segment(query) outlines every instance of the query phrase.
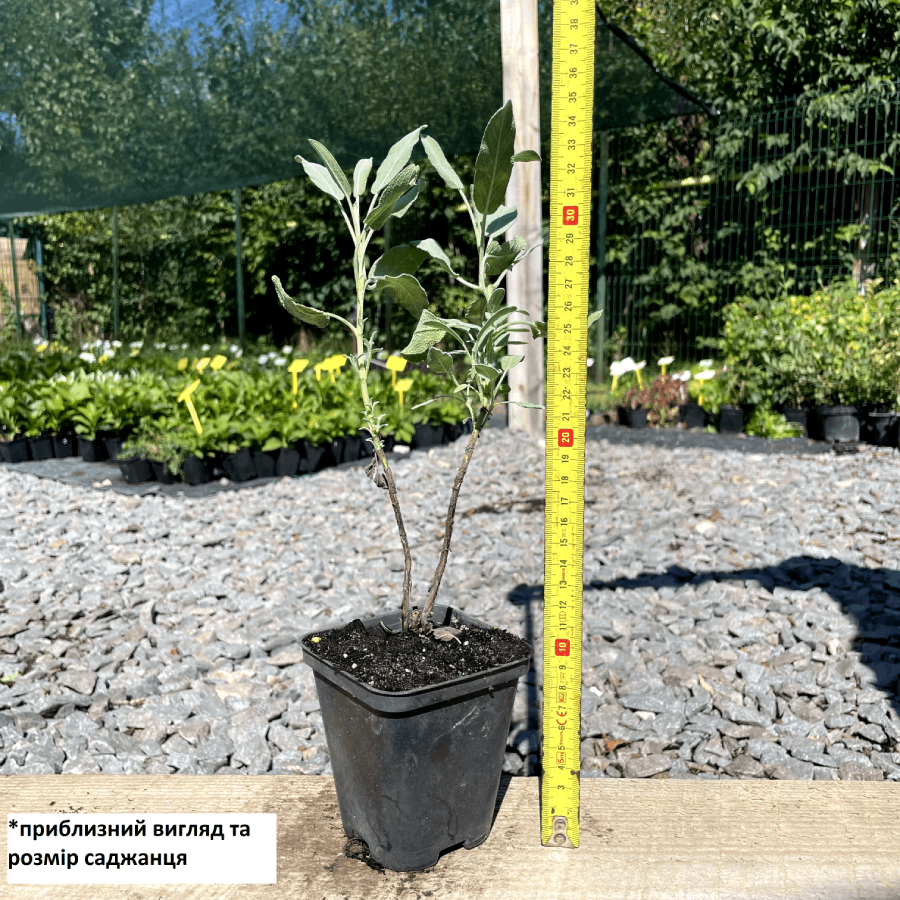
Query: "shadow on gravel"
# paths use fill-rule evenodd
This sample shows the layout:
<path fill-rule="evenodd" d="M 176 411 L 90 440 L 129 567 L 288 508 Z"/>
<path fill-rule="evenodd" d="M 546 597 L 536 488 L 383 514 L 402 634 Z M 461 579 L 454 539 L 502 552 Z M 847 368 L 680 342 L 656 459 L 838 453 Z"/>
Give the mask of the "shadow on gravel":
<path fill-rule="evenodd" d="M 670 566 L 665 573 L 647 573 L 636 577 L 593 581 L 585 585 L 585 591 L 669 587 L 677 588 L 688 583 L 698 586 L 708 582 L 755 581 L 771 594 L 778 587 L 793 591 L 807 591 L 818 586 L 842 606 L 844 614 L 853 618 L 858 626 L 852 649 L 860 654 L 860 663 L 872 671 L 875 677 L 873 686 L 888 694 L 895 710 L 900 712 L 900 572 L 891 569 L 862 567 L 845 563 L 833 558 L 823 559 L 801 556 L 788 559 L 778 565 L 729 571 L 692 572 L 678 565 Z M 542 616 L 543 586 L 520 584 L 507 595 L 508 602 L 526 607 L 526 640 L 532 643 L 536 657 L 543 650 L 535 644 L 536 620 Z M 814 614 L 795 617 L 793 632 L 803 636 L 804 643 L 824 643 L 813 630 L 820 627 Z M 536 678 L 527 685 L 530 711 L 539 709 Z M 530 712 L 528 727 L 539 731 L 538 715 Z M 883 749 L 890 752 L 893 743 L 889 738 Z M 785 615 L 790 604 L 785 600 Z"/>

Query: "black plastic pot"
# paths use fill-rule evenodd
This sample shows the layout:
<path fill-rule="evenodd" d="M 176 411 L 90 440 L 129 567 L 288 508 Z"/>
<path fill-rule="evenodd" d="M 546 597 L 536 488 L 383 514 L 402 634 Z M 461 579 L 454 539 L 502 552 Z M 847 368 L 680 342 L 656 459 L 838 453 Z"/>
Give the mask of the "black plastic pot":
<path fill-rule="evenodd" d="M 786 408 L 782 411 L 787 422 L 793 422 L 801 425 L 803 430 L 802 436 L 806 438 L 809 434 L 808 429 L 808 410 L 799 408 Z"/>
<path fill-rule="evenodd" d="M 345 461 L 344 455 L 346 446 L 346 439 L 343 437 L 336 438 L 330 441 L 330 447 L 332 456 L 335 464 L 339 464 Z"/>
<path fill-rule="evenodd" d="M 344 448 L 342 462 L 354 461 L 360 459 L 363 448 L 363 440 L 358 434 L 344 436 Z M 370 449 L 370 444 L 365 446 Z"/>
<path fill-rule="evenodd" d="M 823 441 L 838 442 L 858 441 L 860 437 L 860 425 L 856 407 L 846 406 L 839 406 L 827 407 L 823 406 L 814 409 L 816 424 L 816 438 Z"/>
<path fill-rule="evenodd" d="M 280 450 L 275 465 L 275 475 L 281 477 L 285 476 L 294 477 L 297 473 L 300 460 L 300 453 L 296 448 L 285 447 Z"/>
<path fill-rule="evenodd" d="M 32 459 L 37 461 L 49 459 L 54 457 L 53 440 L 52 434 L 48 433 L 37 437 L 28 438 L 29 449 Z"/>
<path fill-rule="evenodd" d="M 126 482 L 130 484 L 136 484 L 155 480 L 155 475 L 153 467 L 150 461 L 141 457 L 133 457 L 127 458 L 119 456 L 116 460 L 118 466 Z"/>
<path fill-rule="evenodd" d="M 8 449 L 8 442 L 4 441 L 0 441 L 0 462 L 9 463 L 10 461 Z"/>
<path fill-rule="evenodd" d="M 618 425 L 628 427 L 629 425 L 629 411 L 627 407 L 622 406 L 618 406 L 616 410 L 616 420 Z"/>
<path fill-rule="evenodd" d="M 433 425 L 429 423 L 417 423 L 415 426 L 415 431 L 411 446 L 412 449 L 423 449 L 435 446 L 439 446 L 443 443 L 444 437 L 444 429 L 443 425 Z"/>
<path fill-rule="evenodd" d="M 253 451 L 252 456 L 257 478 L 274 477 L 276 473 L 276 458 L 277 454 L 261 451 Z"/>
<path fill-rule="evenodd" d="M 243 447 L 236 452 L 226 456 L 223 461 L 223 466 L 227 477 L 231 480 L 237 482 L 243 482 L 254 479 L 257 475 L 252 454 L 249 448 Z"/>
<path fill-rule="evenodd" d="M 167 463 L 155 460 L 151 460 L 151 464 L 156 480 L 164 484 L 171 484 L 175 483 L 176 479 L 174 475 L 169 468 Z"/>
<path fill-rule="evenodd" d="M 73 432 L 63 432 L 52 436 L 53 440 L 54 454 L 56 458 L 67 458 L 77 456 L 77 441 Z"/>
<path fill-rule="evenodd" d="M 78 454 L 83 460 L 88 462 L 103 461 L 109 458 L 104 441 L 102 439 L 88 440 L 78 436 Z"/>
<path fill-rule="evenodd" d="M 304 456 L 300 460 L 298 471 L 311 473 L 317 471 L 333 463 L 334 459 L 330 443 L 317 445 L 304 440 L 305 452 Z"/>
<path fill-rule="evenodd" d="M 900 415 L 896 412 L 869 412 L 865 418 L 863 438 L 866 442 L 878 446 L 898 446 L 898 422 L 900 422 Z"/>
<path fill-rule="evenodd" d="M 473 424 L 470 418 L 465 421 L 451 424 L 449 423 L 445 425 L 445 441 L 449 443 L 457 440 L 464 435 L 470 435 L 473 430 Z"/>
<path fill-rule="evenodd" d="M 29 460 L 29 453 L 28 438 L 22 437 L 14 440 L 3 443 L 4 461 L 11 463 L 19 463 Z"/>
<path fill-rule="evenodd" d="M 647 428 L 647 419 L 648 409 L 628 409 L 628 425 L 632 428 Z"/>
<path fill-rule="evenodd" d="M 103 440 L 108 456 L 109 460 L 117 460 L 122 450 L 124 440 L 121 436 L 115 435 L 117 436 L 104 437 Z"/>
<path fill-rule="evenodd" d="M 415 871 L 435 865 L 442 851 L 458 845 L 473 849 L 486 839 L 491 827 L 518 679 L 527 673 L 531 657 L 479 673 L 414 690 L 394 693 L 373 689 L 344 671 L 338 672 L 304 646 L 304 661 L 313 669 L 344 831 L 348 837 L 365 840 L 373 860 L 395 871 Z M 377 627 L 380 621 L 395 629 L 400 623 L 399 611 L 363 620 L 365 627 Z M 434 612 L 434 624 L 449 624 L 452 609 L 436 605 Z M 489 628 L 477 619 L 456 611 L 461 622 Z"/>
<path fill-rule="evenodd" d="M 704 408 L 698 404 L 692 403 L 680 405 L 681 419 L 686 425 L 687 429 L 703 428 L 706 421 L 706 412 Z"/>
<path fill-rule="evenodd" d="M 743 422 L 743 410 L 740 406 L 728 405 L 722 405 L 720 408 L 720 414 L 719 431 L 722 433 L 737 434 L 742 432 Z"/>
<path fill-rule="evenodd" d="M 183 470 L 185 482 L 190 485 L 196 485 L 206 483 L 211 480 L 211 470 L 208 462 L 204 459 L 194 456 L 186 456 L 183 462 Z"/>

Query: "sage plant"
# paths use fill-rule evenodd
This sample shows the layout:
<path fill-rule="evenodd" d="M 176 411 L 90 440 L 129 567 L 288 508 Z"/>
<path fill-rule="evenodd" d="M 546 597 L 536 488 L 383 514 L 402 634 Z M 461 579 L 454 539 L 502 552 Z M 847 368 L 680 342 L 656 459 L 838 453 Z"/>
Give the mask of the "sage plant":
<path fill-rule="evenodd" d="M 507 272 L 530 252 L 523 237 L 500 240 L 516 219 L 516 209 L 502 205 L 514 164 L 541 160 L 533 150 L 514 154 L 515 123 L 510 102 L 493 115 L 485 130 L 476 162 L 473 182 L 468 191 L 436 141 L 418 128 L 392 146 L 367 192 L 372 196 L 364 218 L 360 209 L 374 159 L 359 160 L 354 169 L 352 185 L 330 152 L 319 141 L 308 140 L 324 165 L 296 157 L 313 183 L 336 200 L 354 242 L 353 267 L 357 302 L 355 324 L 334 313 L 299 304 L 286 294 L 277 276 L 272 279 L 282 306 L 301 322 L 320 327 L 335 318 L 353 334 L 356 354 L 348 359 L 358 377 L 362 396 L 364 421 L 375 456 L 366 472 L 378 487 L 388 490 L 405 558 L 401 618 L 402 632 L 433 633 L 431 617 L 450 551 L 456 502 L 476 444 L 495 406 L 509 394 L 508 372 L 524 358 L 506 353 L 512 334 L 529 333 L 535 338 L 546 335 L 546 326 L 505 302 L 505 291 L 500 286 Z M 369 395 L 367 380 L 372 360 L 378 353 L 365 311 L 366 294 L 385 289 L 417 322 L 408 344 L 400 353 L 409 361 L 426 364 L 432 372 L 447 376 L 454 386 L 450 396 L 466 408 L 474 425 L 455 478 L 446 515 L 442 551 L 422 610 L 410 612 L 412 560 L 393 474 L 381 439 L 385 419 Z M 367 268 L 366 251 L 373 236 L 392 217 L 403 217 L 424 186 L 418 166 L 408 162 L 419 139 L 434 169 L 450 187 L 458 191 L 471 219 L 478 255 L 478 281 L 470 283 L 454 270 L 445 251 L 432 238 L 392 247 Z M 414 274 L 427 259 L 473 292 L 463 319 L 443 318 L 431 312 L 426 292 Z M 453 629 L 439 629 L 433 636 L 446 640 L 453 638 Z M 536 405 L 514 401 L 529 408 Z"/>

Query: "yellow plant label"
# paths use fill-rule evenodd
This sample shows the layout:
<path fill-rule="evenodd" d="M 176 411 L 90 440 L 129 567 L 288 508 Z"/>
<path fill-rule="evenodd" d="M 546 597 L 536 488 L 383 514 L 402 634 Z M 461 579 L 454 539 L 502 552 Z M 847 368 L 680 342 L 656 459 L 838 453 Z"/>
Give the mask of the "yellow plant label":
<path fill-rule="evenodd" d="M 210 362 L 210 368 L 215 371 L 220 370 L 224 366 L 227 361 L 226 357 L 222 355 L 215 355 Z"/>
<path fill-rule="evenodd" d="M 177 367 L 179 371 L 186 370 L 188 363 L 188 358 L 180 358 L 178 361 Z"/>
<path fill-rule="evenodd" d="M 396 388 L 396 377 L 398 372 L 402 372 L 406 369 L 407 361 L 405 358 L 399 356 L 393 355 L 386 360 L 386 366 L 392 375 L 392 386 Z"/>
<path fill-rule="evenodd" d="M 394 388 L 397 393 L 399 398 L 400 406 L 403 407 L 404 403 L 404 394 L 413 386 L 413 379 L 411 378 L 399 379 L 394 386 Z"/>
<path fill-rule="evenodd" d="M 210 364 L 211 360 L 208 356 L 197 361 L 196 366 L 196 371 L 201 372 Z"/>
<path fill-rule="evenodd" d="M 180 393 L 176 402 L 185 402 L 192 419 L 193 423 L 198 434 L 202 434 L 202 426 L 192 401 L 191 396 L 200 384 L 200 380 L 198 379 L 193 382 Z"/>

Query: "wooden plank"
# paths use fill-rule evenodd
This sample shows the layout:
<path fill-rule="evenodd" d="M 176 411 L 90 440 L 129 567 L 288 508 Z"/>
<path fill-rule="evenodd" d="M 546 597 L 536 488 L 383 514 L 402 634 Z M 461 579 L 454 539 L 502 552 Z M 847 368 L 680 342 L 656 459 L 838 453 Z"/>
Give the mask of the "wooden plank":
<path fill-rule="evenodd" d="M 377 872 L 343 856 L 344 839 L 332 778 L 283 776 L 14 776 L 2 781 L 2 814 L 49 813 L 274 813 L 278 815 L 278 885 L 40 886 L 3 885 L 0 895 L 13 900 L 166 900 L 170 898 L 376 900 L 398 897 L 464 900 L 710 900 L 896 900 L 900 893 L 900 783 L 736 780 L 722 781 L 679 780 L 585 779 L 582 784 L 582 846 L 575 851 L 540 847 L 539 779 L 503 777 L 494 828 L 481 848 L 448 852 L 433 870 L 419 873 Z M 5 833 L 1 852 L 7 860 Z"/>

